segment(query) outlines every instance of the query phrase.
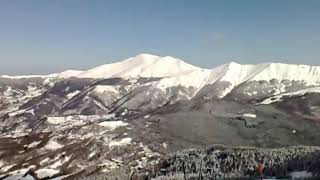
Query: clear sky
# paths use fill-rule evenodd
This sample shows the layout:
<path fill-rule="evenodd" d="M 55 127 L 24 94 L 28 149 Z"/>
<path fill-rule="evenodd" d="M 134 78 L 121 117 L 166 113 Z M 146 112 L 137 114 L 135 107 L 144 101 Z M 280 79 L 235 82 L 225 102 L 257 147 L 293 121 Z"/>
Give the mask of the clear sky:
<path fill-rule="evenodd" d="M 0 5 L 0 74 L 45 74 L 70 69 L 87 69 L 98 65 L 112 62 L 143 53 L 149 53 L 164 56 L 169 55 L 183 59 L 187 62 L 201 67 L 212 68 L 218 65 L 232 61 L 244 63 L 278 62 L 320 65 L 320 0 L 175 0 L 60 0 L 1 0 Z"/>

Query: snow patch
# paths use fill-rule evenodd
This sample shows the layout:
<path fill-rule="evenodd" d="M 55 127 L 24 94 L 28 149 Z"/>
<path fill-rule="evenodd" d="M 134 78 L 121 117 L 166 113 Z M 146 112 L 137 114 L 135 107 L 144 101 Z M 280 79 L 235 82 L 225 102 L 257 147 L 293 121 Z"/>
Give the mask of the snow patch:
<path fill-rule="evenodd" d="M 47 117 L 47 121 L 50 125 L 54 125 L 52 128 L 55 126 L 59 126 L 60 130 L 64 129 L 68 129 L 74 127 L 82 126 L 89 123 L 94 123 L 92 122 L 98 121 L 107 120 L 115 118 L 115 114 L 110 114 L 108 115 L 93 115 L 89 116 L 79 115 L 74 115 L 58 117 Z"/>
<path fill-rule="evenodd" d="M 64 123 L 66 119 L 66 117 L 47 117 L 47 121 L 51 124 L 57 125 L 60 124 Z"/>
<path fill-rule="evenodd" d="M 96 152 L 94 151 L 92 151 L 89 155 L 88 157 L 89 159 L 96 155 Z"/>
<path fill-rule="evenodd" d="M 9 170 L 14 166 L 16 165 L 14 164 L 6 166 L 3 167 L 0 167 L 0 172 L 3 172 L 1 173 L 6 172 Z"/>
<path fill-rule="evenodd" d="M 36 173 L 38 178 L 43 179 L 41 178 L 51 177 L 59 173 L 59 170 L 52 169 L 42 168 L 44 169 L 40 169 L 35 172 Z"/>
<path fill-rule="evenodd" d="M 105 127 L 106 127 L 110 130 L 113 130 L 119 127 L 127 126 L 128 124 L 129 123 L 125 123 L 122 121 L 105 121 L 98 124 L 99 125 Z"/>
<path fill-rule="evenodd" d="M 74 97 L 75 96 L 81 92 L 79 90 L 75 90 L 77 91 L 72 92 L 68 94 L 67 93 L 67 98 L 70 99 Z"/>
<path fill-rule="evenodd" d="M 124 138 L 119 141 L 113 141 L 109 143 L 109 147 L 117 146 L 121 146 L 129 144 L 131 144 L 132 138 Z"/>
<path fill-rule="evenodd" d="M 66 157 L 56 161 L 51 165 L 49 167 L 53 169 L 57 169 L 64 164 L 64 163 L 69 161 L 71 157 L 67 156 L 69 157 Z"/>
<path fill-rule="evenodd" d="M 120 92 L 116 89 L 116 86 L 104 85 L 99 85 L 95 87 L 94 91 L 98 93 L 107 93 L 105 92 L 109 93 L 111 92 L 117 94 Z"/>
<path fill-rule="evenodd" d="M 41 143 L 41 141 L 35 141 L 33 142 L 26 147 L 31 148 L 33 148 L 37 146 L 37 145 Z"/>
<path fill-rule="evenodd" d="M 46 158 L 41 161 L 40 160 L 40 165 L 43 165 L 49 162 L 50 158 L 46 157 L 48 158 Z"/>
<path fill-rule="evenodd" d="M 162 143 L 162 145 L 166 150 L 168 146 L 167 143 Z"/>
<path fill-rule="evenodd" d="M 146 119 L 150 117 L 150 115 L 145 115 L 144 118 Z"/>
<path fill-rule="evenodd" d="M 256 118 L 256 114 L 250 113 L 245 113 L 241 116 L 245 117 Z"/>
<path fill-rule="evenodd" d="M 50 142 L 49 140 L 45 147 L 45 149 L 54 150 L 59 149 L 63 147 L 62 145 L 55 141 L 50 140 Z"/>
<path fill-rule="evenodd" d="M 293 92 L 284 93 L 274 96 L 268 98 L 257 104 L 270 104 L 281 101 L 284 98 L 282 97 L 293 96 L 299 96 L 309 93 L 320 93 L 320 87 L 311 87 L 313 88 L 308 88 L 301 90 Z"/>

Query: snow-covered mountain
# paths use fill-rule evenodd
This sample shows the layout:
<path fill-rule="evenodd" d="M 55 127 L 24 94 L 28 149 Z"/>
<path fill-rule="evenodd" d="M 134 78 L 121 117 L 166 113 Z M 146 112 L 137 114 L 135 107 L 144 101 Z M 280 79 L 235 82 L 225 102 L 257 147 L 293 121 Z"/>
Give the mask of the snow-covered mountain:
<path fill-rule="evenodd" d="M 155 77 L 171 77 L 187 73 L 196 70 L 200 70 L 200 68 L 190 65 L 179 59 L 174 58 L 169 56 L 163 57 L 147 54 L 141 54 L 134 57 L 129 58 L 119 62 L 110 64 L 102 65 L 84 72 L 80 74 L 76 77 L 83 78 L 105 78 L 118 77 L 127 78 L 148 77 L 148 78 Z"/>
<path fill-rule="evenodd" d="M 80 71 L 70 70 L 59 73 L 47 75 L 19 76 L 1 76 L 2 82 L 1 91 L 3 100 L 9 108 L 2 112 L 7 112 L 24 108 L 34 105 L 34 99 L 37 95 L 43 94 L 37 98 L 38 104 L 44 103 L 39 99 L 46 100 L 52 96 L 58 96 L 58 102 L 54 103 L 60 111 L 66 111 L 72 104 L 75 111 L 81 114 L 84 108 L 80 112 L 77 106 L 98 106 L 101 111 L 106 112 L 110 105 L 113 104 L 124 96 L 126 100 L 121 104 L 121 108 L 138 109 L 153 109 L 167 103 L 171 104 L 183 100 L 188 100 L 196 98 L 208 99 L 217 98 L 225 98 L 259 102 L 272 97 L 304 90 L 308 92 L 309 89 L 320 85 L 320 67 L 303 65 L 296 65 L 276 63 L 267 63 L 255 65 L 243 65 L 232 62 L 212 69 L 204 69 L 189 64 L 179 59 L 167 56 L 162 57 L 146 54 L 141 54 L 115 63 L 107 64 L 85 71 Z M 130 92 L 131 96 L 125 96 Z M 96 114 L 96 110 L 92 112 Z"/>
<path fill-rule="evenodd" d="M 316 86 L 320 85 L 320 66 L 295 65 L 291 64 L 273 63 L 266 63 L 255 65 L 243 65 L 233 62 L 211 69 L 205 69 L 194 66 L 187 63 L 182 60 L 168 56 L 163 57 L 147 54 L 142 54 L 129 58 L 119 62 L 103 65 L 84 71 L 69 70 L 64 72 L 47 75 L 11 76 L 2 75 L 1 78 L 15 79 L 32 78 L 55 79 L 66 79 L 71 77 L 78 78 L 98 79 L 119 78 L 127 79 L 152 78 L 159 78 L 159 80 L 153 83 L 154 88 L 164 89 L 177 86 L 192 87 L 198 91 L 205 86 L 224 82 L 229 84 L 220 95 L 220 97 L 224 97 L 226 95 L 238 86 L 246 83 L 263 81 L 269 83 L 273 82 L 278 84 L 275 94 L 283 93 L 287 91 L 285 88 L 290 87 L 293 83 L 297 83 L 303 86 Z"/>
<path fill-rule="evenodd" d="M 104 114 L 125 109 L 142 110 L 150 110 L 160 107 L 165 104 L 173 104 L 183 100 L 206 99 L 228 99 L 253 102 L 274 103 L 269 99 L 296 94 L 301 91 L 313 93 L 318 93 L 311 90 L 320 86 L 320 67 L 314 66 L 273 63 L 267 63 L 255 65 L 243 65 L 233 62 L 210 69 L 204 69 L 189 64 L 179 59 L 167 56 L 163 57 L 147 54 L 141 54 L 118 62 L 104 65 L 84 71 L 69 70 L 61 73 L 39 76 L 1 76 L 2 85 L 0 90 L 4 104 L 2 113 L 18 111 L 24 113 L 23 109 L 34 108 L 50 101 L 50 113 L 63 114 L 83 113 L 92 114 L 100 113 Z"/>
<path fill-rule="evenodd" d="M 160 157 L 164 154 L 185 148 L 215 144 L 262 146 L 273 147 L 279 145 L 320 145 L 319 123 L 320 113 L 320 66 L 314 66 L 272 63 L 266 63 L 255 65 L 243 65 L 232 62 L 209 70 L 188 64 L 182 60 L 168 56 L 164 57 L 146 54 L 142 54 L 114 63 L 102 65 L 85 71 L 70 70 L 48 75 L 10 76 L 0 76 L 0 145 L 15 147 L 16 150 L 4 149 L 5 154 L 15 153 L 18 158 L 12 159 L 0 155 L 0 180 L 2 173 L 11 174 L 20 169 L 35 172 L 38 178 L 45 178 L 81 172 L 88 169 L 108 171 L 113 168 L 126 167 L 137 169 L 156 164 Z"/>

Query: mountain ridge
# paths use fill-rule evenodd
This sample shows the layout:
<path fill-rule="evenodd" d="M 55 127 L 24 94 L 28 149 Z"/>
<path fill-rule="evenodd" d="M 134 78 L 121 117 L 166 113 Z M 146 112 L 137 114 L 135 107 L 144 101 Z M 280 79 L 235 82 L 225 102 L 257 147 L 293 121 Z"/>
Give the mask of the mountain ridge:
<path fill-rule="evenodd" d="M 20 75 L 14 76 L 2 75 L 1 78 L 6 78 L 17 79 L 38 77 L 39 78 L 50 78 L 54 77 L 63 78 L 75 77 L 84 78 L 98 78 L 121 77 L 154 77 L 152 73 L 149 72 L 145 73 L 142 70 L 142 76 L 140 71 L 138 71 L 136 66 L 143 66 L 139 68 L 152 68 L 153 70 L 160 69 L 164 71 L 163 65 L 167 66 L 164 68 L 171 68 L 175 67 L 175 73 L 168 72 L 154 73 L 161 76 L 158 77 L 166 77 L 166 75 L 180 75 L 179 72 L 182 73 L 186 70 L 193 71 L 191 70 L 208 71 L 214 71 L 222 67 L 228 68 L 226 70 L 231 70 L 235 71 L 235 69 L 243 68 L 245 70 L 255 69 L 258 68 L 263 70 L 267 68 L 271 68 L 280 70 L 286 67 L 291 68 L 304 69 L 308 69 L 314 73 L 312 74 L 320 74 L 320 66 L 312 66 L 300 64 L 272 63 L 274 62 L 254 64 L 240 64 L 236 62 L 232 62 L 228 63 L 209 69 L 196 66 L 187 63 L 181 59 L 168 56 L 163 57 L 150 54 L 140 54 L 133 57 L 127 58 L 121 61 L 113 63 L 105 64 L 84 71 L 76 70 L 67 70 L 60 73 L 56 73 L 47 75 Z M 114 73 L 107 72 L 110 70 L 115 71 L 120 67 L 125 65 L 131 65 L 128 67 L 124 67 L 122 72 Z M 131 71 L 133 69 L 135 70 L 133 74 L 127 73 L 123 71 Z"/>
<path fill-rule="evenodd" d="M 211 94 L 215 97 L 223 98 L 229 94 L 240 94 L 246 95 L 251 99 L 271 96 L 292 91 L 296 91 L 315 86 L 320 86 L 320 66 L 299 65 L 279 63 L 263 63 L 255 65 L 251 64 L 244 65 L 234 62 L 227 63 L 211 69 L 200 68 L 189 64 L 180 59 L 169 56 L 164 57 L 148 54 L 140 54 L 136 56 L 131 57 L 119 62 L 106 64 L 84 71 L 69 70 L 59 73 L 43 76 L 0 76 L 3 78 L 15 79 L 26 78 L 43 78 L 46 83 L 54 83 L 63 79 L 73 78 L 86 79 L 93 79 L 97 80 L 115 78 L 121 78 L 131 81 L 135 79 L 145 78 L 149 79 L 155 78 L 159 80 L 148 83 L 151 87 L 150 91 L 159 90 L 167 95 L 168 90 L 177 88 L 181 91 L 180 94 L 185 94 L 181 87 L 194 89 L 192 91 L 188 90 L 187 100 L 201 93 L 209 91 L 204 94 Z"/>

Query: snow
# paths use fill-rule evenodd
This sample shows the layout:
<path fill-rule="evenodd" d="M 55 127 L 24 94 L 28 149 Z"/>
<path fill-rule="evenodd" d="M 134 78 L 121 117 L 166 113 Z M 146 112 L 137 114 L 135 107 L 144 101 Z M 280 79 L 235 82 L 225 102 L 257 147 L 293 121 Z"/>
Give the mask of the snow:
<path fill-rule="evenodd" d="M 56 73 L 47 75 L 24 75 L 14 76 L 4 75 L 0 76 L 0 77 L 10 79 L 18 79 L 35 78 L 42 78 L 47 80 L 47 78 L 66 78 L 75 77 L 79 75 L 79 74 L 83 72 L 84 71 L 72 70 L 67 70 L 60 73 Z"/>
<path fill-rule="evenodd" d="M 126 79 L 132 79 L 136 80 L 140 77 L 162 77 L 162 80 L 151 82 L 150 84 L 152 88 L 164 91 L 168 88 L 178 86 L 191 87 L 195 88 L 195 92 L 192 94 L 188 94 L 188 99 L 192 98 L 199 90 L 205 86 L 218 82 L 228 82 L 231 84 L 219 93 L 219 97 L 222 98 L 232 91 L 237 86 L 245 82 L 252 81 L 269 81 L 275 79 L 280 82 L 283 80 L 296 81 L 300 81 L 304 83 L 308 86 L 315 85 L 320 85 L 320 66 L 314 66 L 274 63 L 265 63 L 254 65 L 250 64 L 244 65 L 233 62 L 216 67 L 212 69 L 206 69 L 194 66 L 187 63 L 180 59 L 168 56 L 162 57 L 149 54 L 141 54 L 134 57 L 128 58 L 122 61 L 103 65 L 84 71 L 69 70 L 59 73 L 47 75 L 13 76 L 1 76 L 3 77 L 15 79 L 20 78 L 39 77 L 44 78 L 67 78 L 71 77 L 84 78 L 105 78 L 120 77 Z M 115 86 L 100 85 L 95 88 L 96 93 L 113 92 L 117 94 L 120 93 Z M 277 93 L 284 93 L 286 85 L 281 84 Z M 75 95 L 75 92 L 68 95 L 69 98 Z M 249 92 L 248 95 L 251 96 L 257 94 Z"/>
<path fill-rule="evenodd" d="M 320 76 L 320 66 L 312 66 L 277 63 L 265 63 L 254 65 L 243 65 L 233 62 L 216 67 L 212 69 L 206 69 L 194 66 L 187 63 L 180 59 L 168 56 L 162 57 L 149 54 L 141 54 L 134 57 L 129 58 L 119 62 L 102 65 L 86 71 L 69 70 L 59 73 L 45 75 L 8 76 L 6 75 L 0 77 L 15 79 L 35 77 L 48 78 L 67 78 L 71 77 L 86 78 L 102 78 L 121 77 L 125 78 L 152 77 L 163 77 L 170 78 L 159 84 L 159 88 L 163 85 L 167 87 L 179 84 L 188 86 L 201 87 L 205 84 L 211 84 L 218 81 L 226 81 L 231 83 L 232 87 L 234 87 L 246 81 L 255 81 L 264 80 L 269 81 L 273 79 L 281 80 L 307 81 L 306 84 L 311 85 L 320 84 L 319 78 Z"/>
<path fill-rule="evenodd" d="M 5 180 L 34 180 L 34 178 L 30 175 L 29 174 L 25 176 L 21 175 L 16 175 L 10 176 L 6 178 L 2 179 Z"/>
<path fill-rule="evenodd" d="M 50 142 L 49 140 L 45 147 L 47 149 L 54 150 L 59 149 L 63 147 L 62 145 L 55 141 L 50 140 Z"/>
<path fill-rule="evenodd" d="M 32 176 L 28 175 L 27 174 L 24 178 L 24 175 L 30 170 L 26 168 L 24 169 L 20 169 L 9 173 L 9 177 L 2 179 L 5 180 L 18 180 L 16 179 L 23 180 L 34 180 L 34 178 Z"/>
<path fill-rule="evenodd" d="M 169 87 L 179 86 L 192 87 L 200 88 L 204 86 L 207 82 L 210 75 L 210 71 L 208 70 L 195 69 L 195 70 L 190 71 L 178 74 L 177 76 L 165 78 L 155 83 L 155 87 L 161 89 L 165 89 Z"/>
<path fill-rule="evenodd" d="M 98 93 L 104 93 L 108 92 L 108 93 L 112 92 L 116 94 L 120 93 L 119 92 L 116 88 L 116 86 L 106 85 L 99 85 L 95 87 L 94 91 Z"/>
<path fill-rule="evenodd" d="M 16 116 L 16 115 L 21 114 L 27 111 L 23 109 L 21 110 L 14 111 L 10 113 L 7 114 L 11 117 Z"/>
<path fill-rule="evenodd" d="M 51 77 L 51 75 L 23 75 L 15 76 L 3 75 L 0 77 L 10 79 L 18 79 L 33 78 L 42 78 Z"/>
<path fill-rule="evenodd" d="M 70 176 L 71 175 L 62 175 L 64 176 L 53 177 L 55 178 L 50 178 L 50 180 L 63 180 Z"/>
<path fill-rule="evenodd" d="M 237 63 L 231 62 L 227 66 L 224 76 L 219 80 L 224 81 L 232 82 L 233 85 L 237 85 L 245 81 L 257 81 L 264 80 L 269 81 L 273 79 L 276 79 L 280 81 L 285 80 L 306 81 L 310 84 L 315 84 L 319 83 L 320 71 L 320 66 L 292 65 L 294 64 L 270 63 L 266 63 L 254 65 L 242 65 Z"/>
<path fill-rule="evenodd" d="M 254 118 L 256 118 L 256 114 L 250 113 L 245 113 L 241 116 L 247 117 Z"/>
<path fill-rule="evenodd" d="M 57 117 L 47 117 L 47 122 L 52 125 L 57 126 L 59 126 L 64 129 L 65 128 L 69 128 L 77 126 L 82 126 L 88 123 L 100 120 L 107 120 L 115 118 L 115 114 L 113 112 L 112 114 L 104 115 L 92 115 L 88 116 L 82 115 L 73 115 Z"/>
<path fill-rule="evenodd" d="M 221 77 L 219 80 L 220 81 L 226 81 L 231 83 L 232 87 L 234 87 L 243 82 L 248 80 L 256 74 L 266 67 L 266 65 L 265 64 L 253 65 L 242 65 L 237 63 L 231 62 L 231 63 L 224 65 Z"/>
<path fill-rule="evenodd" d="M 50 158 L 46 157 L 48 158 L 46 158 L 41 161 L 40 160 L 40 165 L 43 165 L 49 162 Z"/>
<path fill-rule="evenodd" d="M 84 72 L 83 71 L 75 70 L 66 70 L 66 71 L 59 73 L 56 75 L 60 78 L 65 78 L 76 77 L 80 74 Z"/>
<path fill-rule="evenodd" d="M 51 169 L 56 169 L 63 165 L 64 163 L 69 161 L 71 157 L 67 156 L 69 157 L 66 157 L 55 162 L 51 165 L 50 166 Z"/>
<path fill-rule="evenodd" d="M 0 172 L 5 172 L 9 170 L 14 166 L 15 166 L 15 164 L 11 164 L 13 165 L 10 165 L 3 167 L 1 165 Z"/>
<path fill-rule="evenodd" d="M 268 63 L 253 65 L 242 65 L 237 63 L 231 62 L 231 63 L 219 66 L 215 68 L 210 70 L 206 69 L 195 69 L 185 72 L 180 73 L 175 76 L 161 79 L 159 82 L 154 83 L 154 87 L 160 89 L 165 89 L 169 87 L 179 86 L 190 87 L 194 87 L 199 90 L 206 85 L 215 83 L 216 82 L 229 82 L 230 86 L 225 89 L 221 93 L 220 97 L 222 98 L 234 89 L 234 88 L 242 83 L 249 81 L 258 81 L 262 80 L 269 81 L 273 79 L 277 79 L 280 83 L 282 80 L 299 81 L 303 81 L 307 85 L 320 85 L 320 67 L 314 66 L 296 65 L 276 63 Z M 281 86 L 282 93 L 285 86 Z M 257 92 L 252 93 L 257 95 Z"/>
<path fill-rule="evenodd" d="M 148 146 L 143 145 L 142 141 L 141 143 L 140 141 L 139 145 L 142 149 L 143 150 L 139 152 L 139 155 L 142 155 L 141 159 L 140 159 L 136 161 L 138 165 L 135 167 L 141 167 L 141 168 L 147 165 L 148 164 L 154 165 L 158 162 L 156 161 L 152 161 L 154 160 L 149 161 L 151 157 L 161 156 L 160 155 L 160 154 L 156 152 L 151 151 L 148 147 Z"/>
<path fill-rule="evenodd" d="M 36 169 L 36 165 L 32 165 L 28 166 L 28 168 L 33 170 Z"/>
<path fill-rule="evenodd" d="M 88 157 L 89 159 L 96 155 L 96 152 L 94 151 L 92 151 L 89 155 Z"/>
<path fill-rule="evenodd" d="M 124 138 L 119 141 L 113 141 L 109 143 L 109 147 L 117 146 L 121 146 L 126 145 L 131 143 L 132 139 L 133 138 Z"/>
<path fill-rule="evenodd" d="M 320 67 L 314 66 L 296 65 L 276 63 L 266 63 L 254 65 L 242 65 L 237 63 L 231 62 L 231 63 L 220 66 L 216 68 L 212 69 L 214 76 L 210 77 L 212 83 L 220 81 L 224 81 L 228 82 L 232 85 L 226 89 L 223 93 L 221 97 L 226 95 L 235 87 L 245 82 L 250 81 L 258 81 L 262 80 L 269 81 L 273 79 L 277 79 L 280 83 L 282 80 L 299 81 L 304 81 L 308 85 L 315 85 L 320 84 L 319 80 L 320 76 Z"/>
<path fill-rule="evenodd" d="M 222 91 L 218 97 L 221 98 L 225 97 L 227 94 L 231 92 L 231 90 L 236 86 L 229 86 L 231 87 L 226 87 L 228 88 L 224 89 L 224 91 Z"/>
<path fill-rule="evenodd" d="M 146 116 L 142 117 L 146 119 L 150 117 L 150 115 L 145 115 Z"/>
<path fill-rule="evenodd" d="M 83 137 L 83 139 L 87 139 L 94 136 L 94 134 L 92 133 L 87 133 L 89 134 L 85 134 Z"/>
<path fill-rule="evenodd" d="M 27 113 L 32 113 L 30 114 L 35 115 L 34 110 L 35 109 L 31 109 L 24 111 Z"/>
<path fill-rule="evenodd" d="M 269 104 L 281 101 L 283 97 L 290 96 L 294 96 L 303 95 L 307 93 L 320 93 L 320 87 L 310 87 L 312 88 L 308 88 L 301 90 L 292 92 L 284 93 L 270 97 L 266 99 L 259 103 L 260 104 Z"/>
<path fill-rule="evenodd" d="M 84 78 L 97 78 L 120 77 L 125 77 L 123 78 L 130 77 L 170 77 L 186 72 L 200 68 L 190 65 L 186 63 L 179 59 L 174 58 L 169 56 L 163 57 L 147 54 L 141 54 L 134 57 L 129 58 L 117 63 L 108 64 L 96 67 L 80 74 L 79 77 Z"/>
<path fill-rule="evenodd" d="M 47 117 L 47 121 L 51 124 L 57 125 L 60 124 L 64 123 L 66 120 L 66 118 L 64 117 Z"/>
<path fill-rule="evenodd" d="M 104 160 L 103 163 L 99 164 L 98 166 L 103 169 L 100 171 L 105 172 L 107 172 L 113 169 L 115 169 L 119 168 L 121 164 L 117 163 L 119 162 L 115 162 L 108 160 Z"/>
<path fill-rule="evenodd" d="M 295 134 L 296 132 L 296 130 L 292 130 L 292 133 Z"/>
<path fill-rule="evenodd" d="M 167 143 L 162 143 L 162 145 L 166 150 L 168 146 Z"/>
<path fill-rule="evenodd" d="M 127 126 L 128 124 L 129 123 L 125 123 L 122 121 L 105 121 L 98 124 L 101 126 L 103 126 L 109 128 L 109 130 L 113 130 L 119 127 Z"/>
<path fill-rule="evenodd" d="M 80 93 L 80 92 L 81 91 L 77 90 L 73 92 L 72 92 L 68 94 L 67 93 L 67 98 L 70 99 L 76 95 Z"/>
<path fill-rule="evenodd" d="M 2 94 L 5 96 L 9 96 L 13 94 L 13 90 L 11 86 L 7 86 L 7 87 L 4 93 Z"/>
<path fill-rule="evenodd" d="M 270 104 L 281 101 L 282 96 L 278 95 L 277 96 L 271 97 L 266 99 L 259 103 L 257 104 L 262 104 L 267 105 L 265 104 Z"/>
<path fill-rule="evenodd" d="M 26 147 L 31 148 L 33 148 L 37 146 L 37 145 L 41 143 L 41 141 L 35 141 L 33 142 Z"/>
<path fill-rule="evenodd" d="M 44 169 L 40 169 L 35 172 L 37 175 L 37 177 L 41 179 L 47 177 L 53 177 L 51 176 L 55 175 L 59 173 L 59 170 L 52 169 L 42 168 Z"/>

